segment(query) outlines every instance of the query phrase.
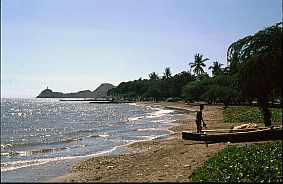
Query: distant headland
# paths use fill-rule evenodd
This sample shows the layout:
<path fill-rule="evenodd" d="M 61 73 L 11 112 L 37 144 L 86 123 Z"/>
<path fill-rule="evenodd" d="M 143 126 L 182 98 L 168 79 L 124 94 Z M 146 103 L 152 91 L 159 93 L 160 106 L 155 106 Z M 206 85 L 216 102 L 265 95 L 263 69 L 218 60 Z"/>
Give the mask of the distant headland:
<path fill-rule="evenodd" d="M 105 98 L 108 96 L 107 93 L 109 89 L 115 88 L 115 86 L 111 84 L 107 83 L 102 83 L 98 88 L 93 91 L 87 90 L 80 91 L 75 93 L 71 93 L 53 92 L 50 88 L 49 90 L 47 86 L 47 89 L 43 90 L 36 98 Z"/>

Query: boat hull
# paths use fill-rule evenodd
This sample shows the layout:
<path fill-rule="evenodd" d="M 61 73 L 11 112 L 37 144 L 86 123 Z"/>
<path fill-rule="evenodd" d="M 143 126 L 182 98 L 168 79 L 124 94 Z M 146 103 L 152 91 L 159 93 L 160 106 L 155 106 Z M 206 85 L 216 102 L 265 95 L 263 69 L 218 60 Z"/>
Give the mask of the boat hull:
<path fill-rule="evenodd" d="M 186 140 L 204 141 L 209 142 L 250 142 L 259 141 L 274 140 L 278 140 L 282 139 L 282 128 L 273 128 L 275 129 L 270 129 L 251 131 L 247 132 L 227 133 L 219 133 L 215 134 L 203 133 L 198 133 L 190 132 L 186 131 L 182 132 L 182 138 Z"/>

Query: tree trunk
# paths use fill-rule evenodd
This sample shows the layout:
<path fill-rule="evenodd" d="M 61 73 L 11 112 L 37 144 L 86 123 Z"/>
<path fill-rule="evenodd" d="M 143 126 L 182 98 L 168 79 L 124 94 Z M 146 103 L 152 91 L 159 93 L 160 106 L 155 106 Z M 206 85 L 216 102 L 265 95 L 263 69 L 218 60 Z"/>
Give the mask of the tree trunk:
<path fill-rule="evenodd" d="M 264 120 L 264 123 L 266 127 L 269 126 L 271 126 L 271 113 L 268 108 L 262 108 L 263 115 L 264 117 L 263 116 Z"/>
<path fill-rule="evenodd" d="M 268 108 L 268 98 L 261 98 L 263 99 L 259 99 L 258 101 L 263 114 L 263 117 L 264 123 L 266 127 L 271 126 L 271 113 Z"/>

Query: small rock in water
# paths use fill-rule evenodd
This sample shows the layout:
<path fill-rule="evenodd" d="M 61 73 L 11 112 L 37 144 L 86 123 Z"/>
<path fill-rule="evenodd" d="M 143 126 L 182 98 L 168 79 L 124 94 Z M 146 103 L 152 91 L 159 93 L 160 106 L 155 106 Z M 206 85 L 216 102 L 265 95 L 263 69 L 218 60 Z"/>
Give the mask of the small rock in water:
<path fill-rule="evenodd" d="M 191 167 L 191 165 L 186 165 L 183 167 Z"/>

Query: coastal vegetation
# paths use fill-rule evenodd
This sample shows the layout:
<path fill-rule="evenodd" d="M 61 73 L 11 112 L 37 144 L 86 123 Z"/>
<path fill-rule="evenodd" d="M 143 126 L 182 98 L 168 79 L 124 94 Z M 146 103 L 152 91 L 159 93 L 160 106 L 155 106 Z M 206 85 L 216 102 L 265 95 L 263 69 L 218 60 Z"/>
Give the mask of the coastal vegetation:
<path fill-rule="evenodd" d="M 212 70 L 212 78 L 202 68 L 206 66 L 205 62 L 209 60 L 199 53 L 196 53 L 193 61 L 189 63 L 189 69 L 193 69 L 193 74 L 189 70 L 173 75 L 170 70 L 170 67 L 166 67 L 162 77 L 155 72 L 149 73 L 149 79 L 140 79 L 121 83 L 115 88 L 108 91 L 108 95 L 120 100 L 152 100 L 156 101 L 165 100 L 177 101 L 182 100 L 186 102 L 204 101 L 210 104 L 223 103 L 227 107 L 231 105 L 253 104 L 255 102 L 262 112 L 263 123 L 267 126 L 271 126 L 271 113 L 269 109 L 271 105 L 278 104 L 279 107 L 282 107 L 282 22 L 261 30 L 254 34 L 238 40 L 230 45 L 227 52 L 227 57 L 228 67 L 222 68 L 223 64 L 217 61 L 213 62 L 213 65 L 208 68 Z"/>
<path fill-rule="evenodd" d="M 246 146 L 228 146 L 211 157 L 192 173 L 189 177 L 192 182 L 218 182 L 222 183 L 227 182 L 241 182 L 264 183 L 282 183 L 282 140 L 272 142 L 246 145 Z M 245 123 L 249 122 L 258 123 L 263 123 L 264 119 L 259 107 L 249 106 L 231 106 L 224 109 L 223 116 L 224 114 L 224 122 L 229 123 Z M 270 108 L 272 116 L 271 119 L 274 124 L 282 125 L 282 108 Z"/>
<path fill-rule="evenodd" d="M 272 143 L 258 144 L 253 144 L 240 147 L 234 146 L 229 146 L 214 155 L 208 160 L 200 167 L 195 170 L 190 176 L 191 182 L 242 182 L 265 183 L 282 183 L 282 141 L 276 141 Z"/>
<path fill-rule="evenodd" d="M 263 123 L 263 117 L 261 112 L 259 108 L 258 107 L 244 106 L 232 106 L 225 109 L 223 115 L 224 113 L 224 122 L 231 123 L 238 123 L 236 122 L 243 123 L 248 122 L 259 123 Z M 282 109 L 276 108 L 270 108 L 270 109 L 272 116 L 271 118 L 274 123 L 282 124 Z"/>

